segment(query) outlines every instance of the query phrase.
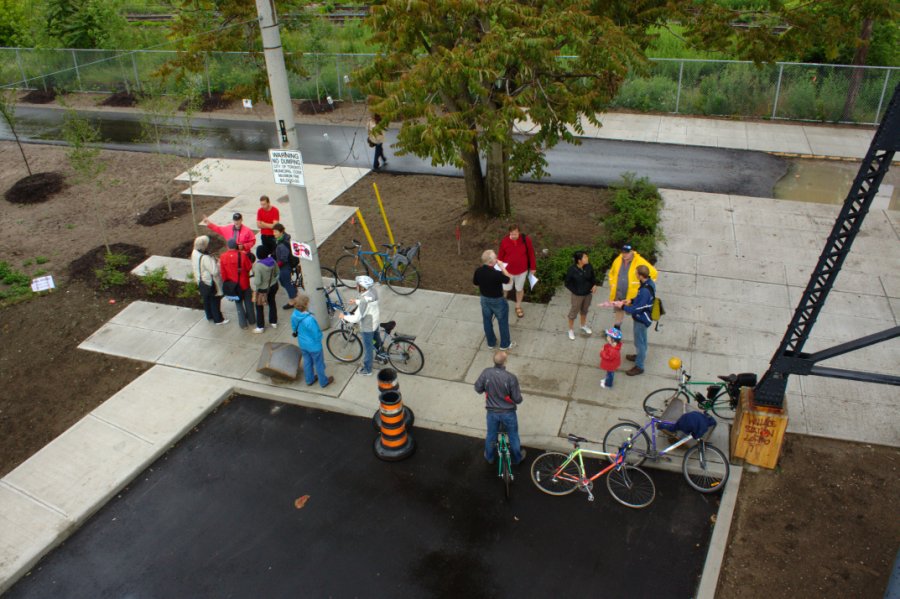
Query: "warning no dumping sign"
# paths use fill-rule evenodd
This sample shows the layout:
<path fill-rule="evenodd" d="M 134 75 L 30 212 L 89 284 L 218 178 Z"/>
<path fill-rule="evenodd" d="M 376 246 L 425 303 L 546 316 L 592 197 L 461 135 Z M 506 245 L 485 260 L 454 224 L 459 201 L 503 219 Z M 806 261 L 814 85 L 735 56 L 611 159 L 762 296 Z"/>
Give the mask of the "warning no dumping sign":
<path fill-rule="evenodd" d="M 304 186 L 303 165 L 302 157 L 300 151 L 292 150 L 280 150 L 270 149 L 269 154 L 274 176 L 274 180 L 276 184 Z"/>

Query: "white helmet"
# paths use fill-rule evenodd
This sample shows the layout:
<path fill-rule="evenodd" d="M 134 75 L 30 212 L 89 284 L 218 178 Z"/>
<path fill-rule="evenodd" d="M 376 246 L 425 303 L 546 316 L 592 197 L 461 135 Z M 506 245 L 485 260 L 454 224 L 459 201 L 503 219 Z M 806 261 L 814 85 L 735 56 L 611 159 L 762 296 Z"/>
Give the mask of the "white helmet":
<path fill-rule="evenodd" d="M 357 276 L 355 279 L 357 286 L 361 287 L 366 290 L 370 289 L 374 285 L 374 281 L 371 277 L 363 275 L 364 276 Z"/>

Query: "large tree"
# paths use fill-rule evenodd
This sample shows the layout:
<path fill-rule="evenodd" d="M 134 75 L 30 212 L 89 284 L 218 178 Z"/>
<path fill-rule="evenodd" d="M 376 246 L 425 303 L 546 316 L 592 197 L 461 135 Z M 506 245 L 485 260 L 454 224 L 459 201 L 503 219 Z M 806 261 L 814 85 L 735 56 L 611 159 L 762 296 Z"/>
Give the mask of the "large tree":
<path fill-rule="evenodd" d="M 736 14 L 709 0 L 382 0 L 373 3 L 370 23 L 384 52 L 358 74 L 358 82 L 369 97 L 370 109 L 383 117 L 381 129 L 391 121 L 403 121 L 398 137 L 399 154 L 406 152 L 430 159 L 434 165 L 452 164 L 463 169 L 469 208 L 495 216 L 510 213 L 509 182 L 527 173 L 539 178 L 545 175 L 544 150 L 562 141 L 577 143 L 571 131 L 580 132 L 583 119 L 598 125 L 596 113 L 606 107 L 630 72 L 643 70 L 647 63 L 645 51 L 652 37 L 650 32 L 674 19 L 686 26 L 690 42 L 711 49 L 724 49 L 758 62 L 772 60 L 805 44 L 822 27 L 808 2 L 790 7 L 776 0 L 745 30 L 737 31 L 730 26 Z M 515 122 L 530 122 L 531 135 L 515 136 Z"/>

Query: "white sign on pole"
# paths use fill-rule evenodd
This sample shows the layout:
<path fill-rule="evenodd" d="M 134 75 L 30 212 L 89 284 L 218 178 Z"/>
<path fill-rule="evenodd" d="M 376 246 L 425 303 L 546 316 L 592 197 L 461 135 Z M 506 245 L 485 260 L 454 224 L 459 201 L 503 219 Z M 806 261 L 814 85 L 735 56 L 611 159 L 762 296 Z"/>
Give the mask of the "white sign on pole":
<path fill-rule="evenodd" d="M 305 243 L 293 241 L 291 243 L 291 248 L 293 255 L 299 258 L 312 261 L 312 254 L 310 245 Z"/>
<path fill-rule="evenodd" d="M 269 154 L 274 176 L 275 184 L 305 186 L 303 171 L 303 163 L 300 151 L 294 150 L 280 150 L 270 149 Z"/>

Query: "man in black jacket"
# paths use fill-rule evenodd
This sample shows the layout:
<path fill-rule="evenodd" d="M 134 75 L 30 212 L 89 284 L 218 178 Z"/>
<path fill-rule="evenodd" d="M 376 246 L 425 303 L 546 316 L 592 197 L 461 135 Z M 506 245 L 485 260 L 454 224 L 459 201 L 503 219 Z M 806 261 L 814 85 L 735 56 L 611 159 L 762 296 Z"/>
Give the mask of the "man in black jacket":
<path fill-rule="evenodd" d="M 517 377 L 506 370 L 505 366 L 508 355 L 505 351 L 497 351 L 493 356 L 494 366 L 484 370 L 475 382 L 474 386 L 476 393 L 485 393 L 487 417 L 487 432 L 484 456 L 489 463 L 494 463 L 496 452 L 495 444 L 500 424 L 504 424 L 509 440 L 512 463 L 517 466 L 526 456 L 526 451 L 521 448 L 519 437 L 516 408 L 523 400 Z"/>
<path fill-rule="evenodd" d="M 503 285 L 510 282 L 511 278 L 505 268 L 497 268 L 498 263 L 496 253 L 492 250 L 486 250 L 482 255 L 483 265 L 476 270 L 473 276 L 473 284 L 478 286 L 481 294 L 481 304 L 484 330 L 488 346 L 492 349 L 497 349 L 497 339 L 493 327 L 493 318 L 497 318 L 500 335 L 500 350 L 510 350 L 511 344 L 509 325 L 509 307 L 503 291 Z"/>
<path fill-rule="evenodd" d="M 575 340 L 574 321 L 576 314 L 580 314 L 581 331 L 586 335 L 591 335 L 592 331 L 587 325 L 587 315 L 591 304 L 592 296 L 597 286 L 597 280 L 592 266 L 589 262 L 589 255 L 583 251 L 576 251 L 573 255 L 574 263 L 569 269 L 565 278 L 565 286 L 571 293 L 571 306 L 568 316 L 568 336 L 571 340 Z"/>

